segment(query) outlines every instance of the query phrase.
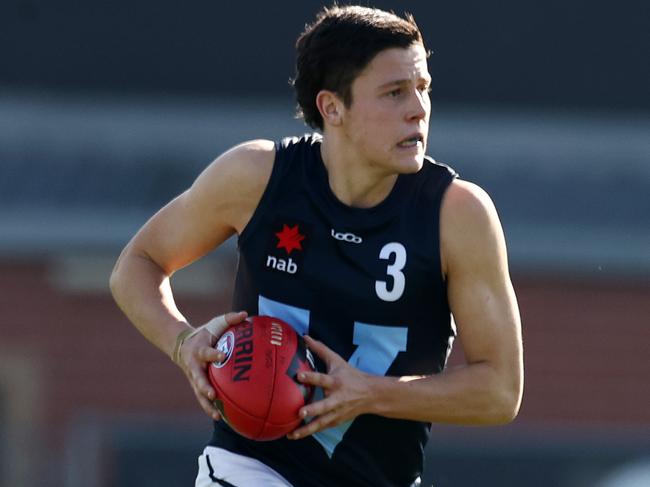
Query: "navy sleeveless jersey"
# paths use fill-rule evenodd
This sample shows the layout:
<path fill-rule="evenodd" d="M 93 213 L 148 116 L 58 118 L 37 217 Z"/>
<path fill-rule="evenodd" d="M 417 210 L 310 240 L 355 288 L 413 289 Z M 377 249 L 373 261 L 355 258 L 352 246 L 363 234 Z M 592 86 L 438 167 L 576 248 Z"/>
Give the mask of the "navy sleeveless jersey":
<path fill-rule="evenodd" d="M 320 340 L 360 370 L 377 375 L 397 376 L 438 373 L 444 368 L 453 336 L 445 285 L 440 266 L 439 213 L 442 196 L 456 174 L 448 167 L 426 158 L 423 168 L 417 173 L 400 175 L 389 195 L 379 205 L 367 209 L 353 208 L 341 203 L 331 191 L 320 151 L 321 139 L 317 134 L 287 139 L 276 145 L 275 162 L 268 185 L 254 214 L 239 238 L 239 258 L 233 308 L 246 310 L 252 315 L 270 315 L 285 320 L 299 332 Z M 414 421 L 391 419 L 368 414 L 358 417 L 350 423 L 323 431 L 302 440 L 250 441 L 234 433 L 223 421 L 215 423 L 215 433 L 210 444 L 259 459 L 276 470 L 296 487 L 366 486 L 371 487 L 408 487 L 421 474 L 424 450 L 431 424 Z"/>

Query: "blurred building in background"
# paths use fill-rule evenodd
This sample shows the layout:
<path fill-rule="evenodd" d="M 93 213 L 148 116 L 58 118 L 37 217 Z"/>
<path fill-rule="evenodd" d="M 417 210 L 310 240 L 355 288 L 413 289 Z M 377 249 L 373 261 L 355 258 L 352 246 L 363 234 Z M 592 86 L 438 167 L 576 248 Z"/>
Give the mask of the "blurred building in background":
<path fill-rule="evenodd" d="M 218 2 L 179 3 L 169 0 L 130 2 L 46 2 L 42 0 L 5 0 L 0 6 L 0 486 L 34 485 L 76 487 L 191 485 L 199 452 L 210 435 L 210 421 L 203 416 L 181 372 L 134 330 L 108 297 L 108 276 L 120 249 L 153 212 L 184 189 L 217 154 L 242 140 L 300 134 L 309 130 L 293 116 L 292 94 L 287 81 L 293 74 L 293 41 L 322 2 L 247 2 L 226 6 Z M 629 479 L 650 456 L 650 38 L 647 27 L 650 8 L 643 0 L 631 0 L 615 6 L 603 1 L 504 2 L 372 2 L 375 6 L 414 13 L 432 51 L 433 110 L 428 153 L 489 191 L 501 215 L 509 247 L 512 272 L 523 318 L 526 388 L 520 416 L 511 426 L 495 428 L 433 427 L 426 476 L 438 486 L 633 486 Z M 196 324 L 229 309 L 236 244 L 232 242 L 173 277 L 179 307 Z M 451 361 L 462 361 L 462 344 L 458 343 Z"/>

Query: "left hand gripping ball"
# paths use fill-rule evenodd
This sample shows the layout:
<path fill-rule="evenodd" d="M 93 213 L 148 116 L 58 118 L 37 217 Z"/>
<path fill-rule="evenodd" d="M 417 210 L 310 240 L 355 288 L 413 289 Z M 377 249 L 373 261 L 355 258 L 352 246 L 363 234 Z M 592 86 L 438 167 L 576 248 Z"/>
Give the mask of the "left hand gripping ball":
<path fill-rule="evenodd" d="M 299 409 L 313 399 L 313 388 L 297 381 L 297 372 L 314 370 L 313 359 L 303 340 L 291 326 L 281 320 L 267 316 L 254 316 L 227 329 L 220 338 L 216 347 L 227 355 L 222 362 L 214 362 L 207 368 L 210 381 L 217 393 L 216 405 L 229 425 L 242 436 L 260 441 L 277 439 L 296 429 L 302 420 L 298 415 Z"/>

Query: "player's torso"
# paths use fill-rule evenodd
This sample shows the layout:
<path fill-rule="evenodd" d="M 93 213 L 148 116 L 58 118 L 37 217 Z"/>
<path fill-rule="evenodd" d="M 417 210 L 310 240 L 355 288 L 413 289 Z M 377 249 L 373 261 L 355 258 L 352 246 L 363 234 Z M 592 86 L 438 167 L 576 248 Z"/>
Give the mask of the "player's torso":
<path fill-rule="evenodd" d="M 271 180 L 258 208 L 239 240 L 240 259 L 233 308 L 284 319 L 301 333 L 322 341 L 357 368 L 376 375 L 430 374 L 442 371 L 447 356 L 451 331 L 449 312 L 440 266 L 438 229 L 440 200 L 453 175 L 448 169 L 425 161 L 425 172 L 400 177 L 390 195 L 379 206 L 369 209 L 354 209 L 341 204 L 330 191 L 317 140 L 307 138 L 279 147 Z M 319 433 L 314 438 L 331 461 L 365 469 L 369 485 L 382 485 L 372 478 L 388 474 L 408 477 L 421 461 L 421 448 L 426 440 L 428 425 L 365 415 L 348 424 Z M 388 451 L 395 452 L 395 448 L 403 448 L 405 465 L 393 471 L 385 465 L 376 465 Z"/>

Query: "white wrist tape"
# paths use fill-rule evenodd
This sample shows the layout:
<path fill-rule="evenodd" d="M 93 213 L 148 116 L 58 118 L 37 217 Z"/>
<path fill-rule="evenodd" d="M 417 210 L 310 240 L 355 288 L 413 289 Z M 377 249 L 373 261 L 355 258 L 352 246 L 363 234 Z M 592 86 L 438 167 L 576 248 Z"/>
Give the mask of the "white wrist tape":
<path fill-rule="evenodd" d="M 221 315 L 212 319 L 205 324 L 195 330 L 190 337 L 198 333 L 203 330 L 208 331 L 212 335 L 216 337 L 220 337 L 223 333 L 229 326 L 226 320 L 225 315 Z"/>

